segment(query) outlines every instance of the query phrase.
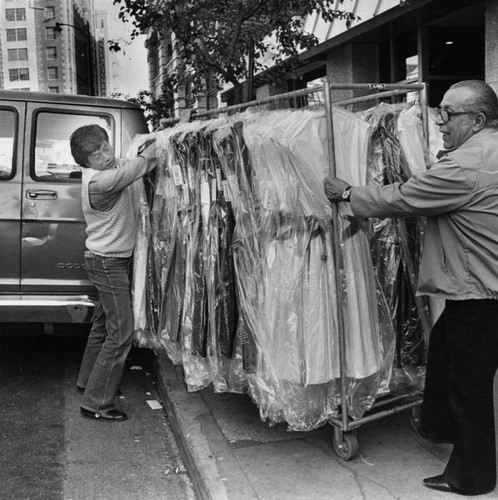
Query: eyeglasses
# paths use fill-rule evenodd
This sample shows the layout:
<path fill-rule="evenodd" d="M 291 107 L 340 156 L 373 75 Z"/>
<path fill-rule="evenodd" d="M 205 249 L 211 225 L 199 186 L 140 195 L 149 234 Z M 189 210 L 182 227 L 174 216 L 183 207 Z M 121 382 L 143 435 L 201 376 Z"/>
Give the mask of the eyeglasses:
<path fill-rule="evenodd" d="M 89 155 L 97 160 L 99 160 L 105 157 L 112 155 L 114 155 L 114 151 L 111 146 L 106 140 L 101 147 Z"/>
<path fill-rule="evenodd" d="M 464 111 L 458 112 L 452 112 L 447 110 L 440 107 L 435 107 L 437 118 L 441 120 L 444 124 L 448 122 L 451 118 L 452 116 L 456 115 L 467 114 L 471 112 L 468 112 Z"/>

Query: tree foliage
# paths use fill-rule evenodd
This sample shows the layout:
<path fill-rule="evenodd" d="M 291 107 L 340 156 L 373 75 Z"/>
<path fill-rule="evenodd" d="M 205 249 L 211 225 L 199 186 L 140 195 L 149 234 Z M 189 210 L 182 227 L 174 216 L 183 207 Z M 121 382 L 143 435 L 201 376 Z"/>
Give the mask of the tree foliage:
<path fill-rule="evenodd" d="M 167 80 L 163 85 L 160 95 L 154 96 L 150 91 L 144 90 L 140 90 L 134 97 L 120 93 L 114 93 L 109 97 L 116 99 L 123 99 L 128 101 L 141 107 L 151 130 L 156 129 L 160 124 L 162 118 L 167 118 L 172 117 L 173 101 L 173 95 L 171 83 Z"/>
<path fill-rule="evenodd" d="M 289 71 L 296 67 L 298 53 L 317 45 L 318 39 L 304 29 L 306 17 L 316 11 L 326 22 L 340 19 L 349 24 L 356 16 L 346 10 L 335 9 L 336 0 L 114 0 L 120 7 L 120 19 L 133 24 L 132 37 L 151 29 L 161 36 L 173 33 L 174 47 L 181 60 L 173 75 L 175 85 L 189 81 L 198 87 L 208 75 L 215 80 L 215 84 L 231 83 L 235 86 L 248 77 L 248 59 L 252 54 L 255 72 L 259 72 L 271 65 L 285 65 Z M 341 5 L 352 0 L 338 0 Z"/>

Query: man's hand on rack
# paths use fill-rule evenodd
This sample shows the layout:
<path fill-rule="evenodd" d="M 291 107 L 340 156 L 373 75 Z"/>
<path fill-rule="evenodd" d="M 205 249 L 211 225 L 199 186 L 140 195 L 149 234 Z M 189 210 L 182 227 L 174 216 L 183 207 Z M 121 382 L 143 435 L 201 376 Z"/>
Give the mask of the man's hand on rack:
<path fill-rule="evenodd" d="M 325 193 L 328 199 L 332 203 L 336 203 L 345 201 L 349 201 L 349 198 L 346 199 L 344 196 L 346 190 L 351 187 L 347 182 L 339 178 L 326 177 L 324 181 L 324 187 Z"/>
<path fill-rule="evenodd" d="M 143 156 L 145 160 L 150 159 L 156 158 L 156 149 L 155 138 L 148 140 L 139 146 L 137 153 L 138 156 Z"/>

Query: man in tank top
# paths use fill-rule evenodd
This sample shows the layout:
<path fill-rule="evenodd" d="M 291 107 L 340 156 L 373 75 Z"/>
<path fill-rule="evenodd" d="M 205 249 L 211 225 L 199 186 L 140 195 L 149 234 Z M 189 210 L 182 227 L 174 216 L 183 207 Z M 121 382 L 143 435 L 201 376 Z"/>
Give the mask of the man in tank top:
<path fill-rule="evenodd" d="M 126 359 L 131 348 L 133 335 L 133 320 L 130 293 L 129 272 L 135 243 L 136 229 L 135 216 L 132 203 L 131 185 L 157 166 L 155 144 L 150 145 L 140 153 L 136 159 L 123 164 L 116 158 L 107 133 L 103 128 L 97 125 L 88 125 L 76 129 L 70 137 L 71 151 L 74 159 L 82 168 L 82 207 L 86 224 L 85 263 L 87 274 L 97 290 L 99 299 L 95 309 L 93 322 L 82 361 L 77 381 L 78 390 L 83 393 L 81 412 L 82 416 L 103 421 L 124 421 L 128 416 L 114 407 L 114 401 L 121 379 Z"/>

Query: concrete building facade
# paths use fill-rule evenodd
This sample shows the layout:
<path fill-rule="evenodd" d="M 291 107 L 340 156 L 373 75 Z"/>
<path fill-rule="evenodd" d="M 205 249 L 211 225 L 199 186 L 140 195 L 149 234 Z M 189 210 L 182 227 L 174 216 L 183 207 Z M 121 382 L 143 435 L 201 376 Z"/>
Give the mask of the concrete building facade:
<path fill-rule="evenodd" d="M 0 0 L 0 88 L 74 94 L 99 95 L 97 84 L 98 80 L 95 48 L 93 0 Z"/>

